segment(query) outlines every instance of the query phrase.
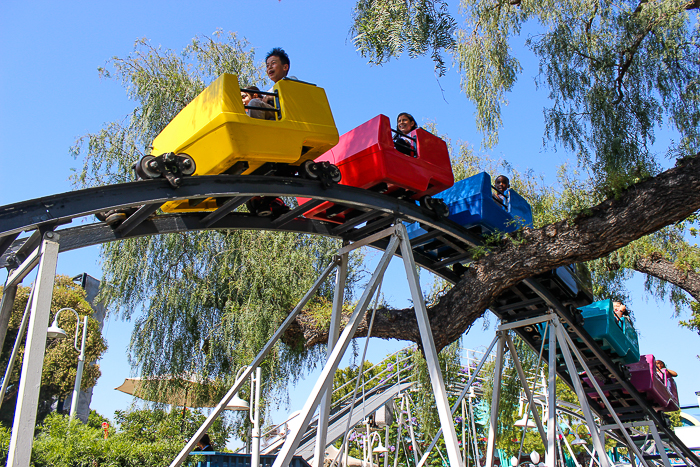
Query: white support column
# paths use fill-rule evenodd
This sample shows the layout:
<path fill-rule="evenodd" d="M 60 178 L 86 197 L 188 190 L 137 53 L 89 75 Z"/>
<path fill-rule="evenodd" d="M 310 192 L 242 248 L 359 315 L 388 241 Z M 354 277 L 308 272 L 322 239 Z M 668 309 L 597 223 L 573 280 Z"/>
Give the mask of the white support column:
<path fill-rule="evenodd" d="M 412 297 L 413 303 L 429 374 L 436 402 L 439 417 L 443 430 L 445 445 L 451 467 L 464 467 L 464 462 L 459 451 L 458 441 L 443 379 L 439 364 L 437 351 L 435 345 L 424 299 L 421 291 L 418 273 L 409 238 L 404 225 L 398 223 L 396 230 L 401 239 L 401 252 Z"/>
<path fill-rule="evenodd" d="M 340 361 L 363 318 L 373 296 L 393 255 L 398 247 L 399 239 L 393 235 L 368 285 L 359 301 L 344 330 L 325 365 L 300 414 L 301 420 L 300 424 L 295 427 L 286 439 L 272 466 L 277 467 L 288 466 L 310 421 L 320 401 L 322 390 L 333 377 Z"/>
<path fill-rule="evenodd" d="M 412 401 L 407 394 L 406 399 L 407 424 L 412 446 L 412 450 L 414 458 L 414 462 L 418 463 L 419 458 L 421 455 L 419 447 L 416 439 L 412 421 L 413 418 L 410 405 Z"/>
<path fill-rule="evenodd" d="M 478 442 L 477 437 L 477 433 L 475 424 L 473 402 L 471 396 L 469 399 L 469 411 L 471 430 L 471 435 L 473 443 L 474 454 L 474 458 L 476 467 L 481 467 L 479 456 Z"/>
<path fill-rule="evenodd" d="M 407 404 L 407 395 L 402 393 L 400 406 L 399 411 L 399 416 L 397 426 L 397 438 L 394 462 L 393 467 L 398 467 L 399 455 L 399 451 L 400 443 L 402 439 L 402 431 L 404 415 L 405 408 Z"/>
<path fill-rule="evenodd" d="M 254 387 L 254 395 L 253 404 L 251 408 L 253 415 L 252 421 L 253 425 L 252 430 L 252 440 L 251 463 L 251 467 L 260 467 L 260 439 L 261 435 L 260 428 L 260 400 L 262 380 L 261 368 L 257 367 L 253 381 L 254 385 L 251 386 L 251 393 Z"/>
<path fill-rule="evenodd" d="M 591 410 L 588 404 L 585 391 L 584 391 L 571 355 L 567 342 L 563 339 L 560 346 L 565 362 L 573 383 L 575 391 L 578 397 L 581 408 L 589 430 L 591 434 L 595 450 L 599 456 L 599 465 L 602 467 L 610 467 L 605 452 L 604 446 L 601 442 L 599 435 L 598 429 Z M 555 319 L 550 322 L 550 333 L 556 333 L 562 338 L 560 330 Z"/>
<path fill-rule="evenodd" d="M 46 232 L 41 247 L 39 270 L 36 281 L 34 298 L 32 304 L 24 356 L 18 391 L 18 398 L 14 417 L 14 421 L 9 448 L 7 467 L 25 467 L 29 466 L 36 422 L 36 417 L 45 351 L 50 312 L 59 248 L 59 235 L 53 232 Z"/>
<path fill-rule="evenodd" d="M 591 383 L 600 397 L 610 415 L 618 426 L 628 445 L 637 455 L 644 465 L 648 465 L 632 440 L 629 434 L 605 395 L 595 378 L 590 378 Z M 591 373 L 583 357 L 573 343 L 570 337 L 563 328 L 559 321 L 555 319 L 555 325 L 562 349 L 567 348 L 567 346 L 579 361 L 583 369 L 587 374 Z M 603 455 L 605 458 L 605 451 L 603 450 Z M 572 378 L 573 381 L 578 378 Z"/>
<path fill-rule="evenodd" d="M 670 462 L 661 439 L 654 423 L 649 423 L 650 429 L 651 432 L 656 444 L 657 450 L 662 460 L 665 467 L 670 467 Z"/>
<path fill-rule="evenodd" d="M 342 308 L 344 301 L 344 292 L 347 275 L 348 253 L 340 255 L 340 263 L 339 267 L 336 271 L 336 281 L 332 309 L 332 313 L 329 331 L 327 347 L 327 361 L 330 356 L 338 338 L 342 313 Z M 323 467 L 324 461 L 332 393 L 332 385 L 333 381 L 332 378 L 324 389 L 319 409 L 315 451 L 313 462 L 315 466 Z"/>
<path fill-rule="evenodd" d="M 492 393 L 491 409 L 489 430 L 489 434 L 487 444 L 486 463 L 486 467 L 493 467 L 493 458 L 495 447 L 495 440 L 497 433 L 498 414 L 501 385 L 501 380 L 504 356 L 505 344 L 506 340 L 505 331 L 498 331 L 499 337 L 497 348 L 497 353 L 494 371 L 494 379 Z"/>
<path fill-rule="evenodd" d="M 549 351 L 548 374 L 548 392 L 547 405 L 548 409 L 547 444 L 547 449 L 545 459 L 545 463 L 547 467 L 555 467 L 556 463 L 556 448 L 555 443 L 557 431 L 556 428 L 556 336 L 550 326 L 549 339 Z"/>

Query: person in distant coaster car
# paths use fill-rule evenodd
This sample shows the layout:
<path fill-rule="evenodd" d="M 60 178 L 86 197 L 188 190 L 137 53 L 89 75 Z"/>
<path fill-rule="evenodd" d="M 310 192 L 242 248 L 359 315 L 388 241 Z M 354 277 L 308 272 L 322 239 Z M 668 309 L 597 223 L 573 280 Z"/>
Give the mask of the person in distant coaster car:
<path fill-rule="evenodd" d="M 206 432 L 205 435 L 204 433 L 198 442 L 197 443 L 197 447 L 193 450 L 196 451 L 210 451 L 208 452 L 214 451 L 214 449 L 211 444 L 211 440 Z"/>
<path fill-rule="evenodd" d="M 244 106 L 259 107 L 269 108 L 272 109 L 272 106 L 263 100 L 260 94 L 252 92 L 241 91 L 241 96 Z M 276 120 L 274 110 L 267 111 L 259 109 L 246 109 L 246 114 L 253 118 L 271 120 Z M 259 91 L 258 86 L 245 86 L 245 89 Z"/>
<path fill-rule="evenodd" d="M 507 211 L 507 197 L 506 192 L 510 187 L 510 183 L 508 177 L 504 175 L 499 175 L 496 179 L 494 185 L 497 193 L 493 194 L 493 199 L 500 203 Z"/>
<path fill-rule="evenodd" d="M 619 301 L 613 301 L 613 309 L 615 316 L 615 318 L 619 321 L 625 317 L 625 316 L 629 316 L 629 312 L 624 304 L 623 304 Z"/>
<path fill-rule="evenodd" d="M 662 369 L 666 369 L 669 376 L 673 377 L 677 377 L 678 376 L 677 372 L 674 371 L 667 368 L 666 367 L 664 362 L 660 360 L 655 360 L 657 369 L 659 373 L 663 373 L 661 371 Z"/>

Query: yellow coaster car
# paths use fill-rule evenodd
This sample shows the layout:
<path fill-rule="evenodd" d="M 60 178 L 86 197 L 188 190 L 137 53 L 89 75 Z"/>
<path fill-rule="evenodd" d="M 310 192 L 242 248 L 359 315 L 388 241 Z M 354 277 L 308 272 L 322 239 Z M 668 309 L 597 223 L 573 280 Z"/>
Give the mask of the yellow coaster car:
<path fill-rule="evenodd" d="M 284 79 L 276 83 L 273 89 L 275 99 L 274 120 L 252 118 L 247 115 L 243 104 L 237 76 L 224 73 L 183 109 L 154 140 L 151 156 L 146 156 L 134 166 L 138 174 L 144 178 L 167 177 L 175 187 L 179 181 L 176 177 L 181 175 L 248 174 L 291 176 L 303 172 L 302 167 L 306 161 L 312 161 L 335 145 L 339 137 L 325 92 L 322 88 L 300 81 Z M 217 209 L 217 201 L 212 198 L 174 201 L 163 205 L 162 210 L 167 212 L 208 211 Z M 168 165 L 175 167 L 176 176 L 166 173 Z M 308 176 L 315 178 L 309 171 L 310 163 L 306 163 L 305 168 Z"/>

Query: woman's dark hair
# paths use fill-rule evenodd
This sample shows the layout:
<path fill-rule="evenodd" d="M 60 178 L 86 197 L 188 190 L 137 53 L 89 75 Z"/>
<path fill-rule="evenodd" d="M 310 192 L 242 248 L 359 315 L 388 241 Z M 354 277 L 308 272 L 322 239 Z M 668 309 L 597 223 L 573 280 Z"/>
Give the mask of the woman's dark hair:
<path fill-rule="evenodd" d="M 211 445 L 211 441 L 207 433 L 204 433 L 200 439 L 200 441 L 199 442 L 205 445 Z"/>
<path fill-rule="evenodd" d="M 242 86 L 241 91 L 246 93 L 250 95 L 252 99 L 253 98 L 259 98 L 260 96 L 259 92 L 260 90 L 257 86 L 253 85 L 247 85 L 243 87 Z M 259 91 L 257 92 L 254 91 Z"/>
<path fill-rule="evenodd" d="M 398 125 L 398 121 L 401 116 L 406 116 L 412 123 L 412 125 L 409 131 L 412 131 L 418 128 L 417 124 L 413 116 L 410 114 L 406 112 L 402 112 L 398 114 L 397 119 L 397 127 Z"/>

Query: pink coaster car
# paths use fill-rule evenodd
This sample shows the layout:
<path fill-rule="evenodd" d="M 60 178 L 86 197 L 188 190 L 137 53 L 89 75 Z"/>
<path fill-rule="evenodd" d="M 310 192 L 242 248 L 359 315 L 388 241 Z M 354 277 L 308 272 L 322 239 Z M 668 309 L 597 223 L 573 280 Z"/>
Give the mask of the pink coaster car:
<path fill-rule="evenodd" d="M 667 369 L 657 370 L 654 356 L 650 354 L 641 356 L 639 362 L 627 365 L 631 374 L 631 382 L 637 390 L 645 394 L 647 398 L 654 402 L 656 407 L 665 412 L 675 411 L 679 410 L 679 406 L 677 390 L 674 379 L 668 374 Z"/>

